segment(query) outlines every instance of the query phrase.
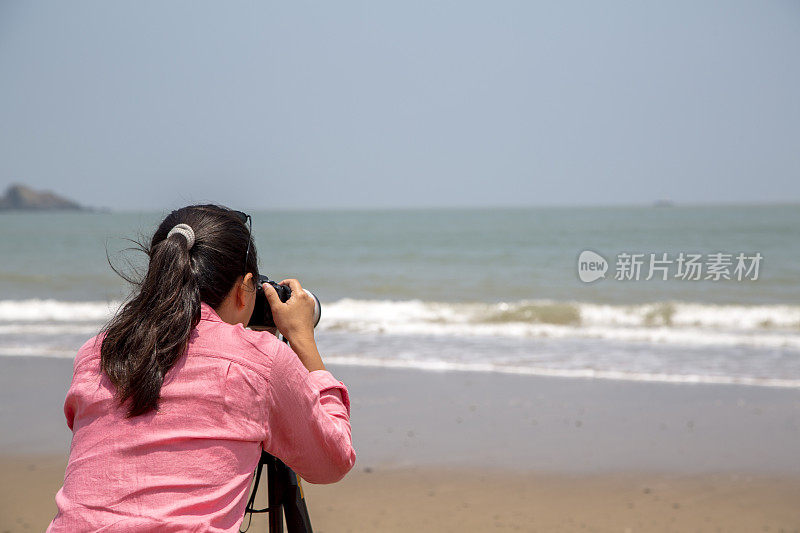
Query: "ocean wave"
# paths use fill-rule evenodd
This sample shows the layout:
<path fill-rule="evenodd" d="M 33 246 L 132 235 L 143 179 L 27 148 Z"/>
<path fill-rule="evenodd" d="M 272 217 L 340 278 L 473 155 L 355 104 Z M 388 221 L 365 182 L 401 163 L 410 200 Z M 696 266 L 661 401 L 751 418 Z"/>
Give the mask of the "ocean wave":
<path fill-rule="evenodd" d="M 378 334 L 413 335 L 496 336 L 504 337 L 605 339 L 615 341 L 678 344 L 697 346 L 749 346 L 800 349 L 800 306 L 774 305 L 743 306 L 674 302 L 661 302 L 625 305 L 610 305 L 582 302 L 533 301 L 503 302 L 493 304 L 424 302 L 419 300 L 397 301 L 379 301 L 343 299 L 323 307 L 322 329 Z"/>
<path fill-rule="evenodd" d="M 790 329 L 800 332 L 800 306 L 780 305 L 726 305 L 671 301 L 623 305 L 602 304 L 574 301 L 532 300 L 492 303 L 444 303 L 440 302 L 342 299 L 325 306 L 326 319 L 359 321 L 368 316 L 377 321 L 400 321 L 423 320 L 434 323 L 545 324 L 581 326 L 611 326 L 727 328 L 742 330 L 761 330 Z"/>
<path fill-rule="evenodd" d="M 673 301 L 623 305 L 571 301 L 533 300 L 491 303 L 457 303 L 414 300 L 370 300 L 342 299 L 328 303 L 324 302 L 319 331 L 336 331 L 377 335 L 435 335 L 439 336 L 568 339 L 593 339 L 633 343 L 648 343 L 699 346 L 745 346 L 800 350 L 800 306 L 780 305 L 724 305 Z M 0 300 L 0 336 L 22 334 L 37 335 L 90 334 L 110 318 L 120 305 L 119 301 L 77 302 L 31 299 L 31 300 Z"/>
<path fill-rule="evenodd" d="M 721 305 L 686 302 L 658 302 L 643 304 L 616 305 L 585 302 L 531 301 L 476 303 L 343 299 L 328 303 L 324 302 L 318 338 L 328 362 L 333 364 L 456 371 L 489 372 L 525 375 L 678 383 L 709 383 L 800 388 L 800 306 L 776 305 Z M 120 306 L 120 302 L 73 302 L 53 300 L 0 300 L 0 356 L 73 358 L 81 344 L 98 331 Z"/>
<path fill-rule="evenodd" d="M 8 322 L 104 322 L 110 318 L 120 305 L 118 301 L 82 302 L 62 301 L 51 299 L 30 299 L 28 300 L 0 300 L 0 323 Z"/>

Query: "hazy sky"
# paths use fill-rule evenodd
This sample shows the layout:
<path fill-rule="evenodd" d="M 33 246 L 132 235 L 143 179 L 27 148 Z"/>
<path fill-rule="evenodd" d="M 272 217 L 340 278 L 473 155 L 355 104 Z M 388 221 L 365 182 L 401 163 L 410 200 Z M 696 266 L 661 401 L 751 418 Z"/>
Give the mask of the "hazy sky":
<path fill-rule="evenodd" d="M 212 201 L 242 208 L 464 206 L 649 203 L 664 196 L 682 203 L 800 201 L 800 1 L 651 2 L 374 2 L 0 2 L 0 188 L 17 181 L 63 193 L 90 205 L 124 209 L 176 207 L 189 202 Z"/>

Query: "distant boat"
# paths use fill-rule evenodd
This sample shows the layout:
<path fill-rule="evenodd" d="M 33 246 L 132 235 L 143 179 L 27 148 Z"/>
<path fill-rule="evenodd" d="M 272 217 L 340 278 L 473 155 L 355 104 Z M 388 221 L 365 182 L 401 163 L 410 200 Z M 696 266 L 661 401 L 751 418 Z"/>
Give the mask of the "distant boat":
<path fill-rule="evenodd" d="M 668 199 L 658 199 L 660 200 L 656 200 L 653 204 L 653 207 L 672 207 L 674 206 L 674 202 L 672 200 Z"/>

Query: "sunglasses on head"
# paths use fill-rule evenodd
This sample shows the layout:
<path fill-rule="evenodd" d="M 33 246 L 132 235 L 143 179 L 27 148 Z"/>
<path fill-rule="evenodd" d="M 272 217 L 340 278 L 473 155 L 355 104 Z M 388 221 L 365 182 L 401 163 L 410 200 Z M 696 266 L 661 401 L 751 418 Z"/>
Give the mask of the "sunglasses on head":
<path fill-rule="evenodd" d="M 248 242 L 245 260 L 244 267 L 244 273 L 247 274 L 247 266 L 249 258 L 249 251 L 251 247 L 252 237 L 252 219 L 250 215 L 240 211 L 233 211 L 233 214 L 237 216 L 241 221 L 244 224 L 248 226 Z"/>

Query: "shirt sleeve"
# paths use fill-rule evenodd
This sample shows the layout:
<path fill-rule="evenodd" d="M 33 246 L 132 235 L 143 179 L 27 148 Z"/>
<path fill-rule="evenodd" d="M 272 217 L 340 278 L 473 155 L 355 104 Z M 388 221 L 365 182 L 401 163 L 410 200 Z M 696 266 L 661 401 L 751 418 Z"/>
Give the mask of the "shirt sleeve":
<path fill-rule="evenodd" d="M 356 454 L 352 446 L 350 419 L 350 400 L 346 386 L 326 370 L 308 371 L 290 347 L 280 342 L 270 372 L 266 429 L 266 438 L 262 445 L 264 450 L 280 459 L 303 479 L 311 483 L 333 483 L 342 479 L 355 463 Z"/>

